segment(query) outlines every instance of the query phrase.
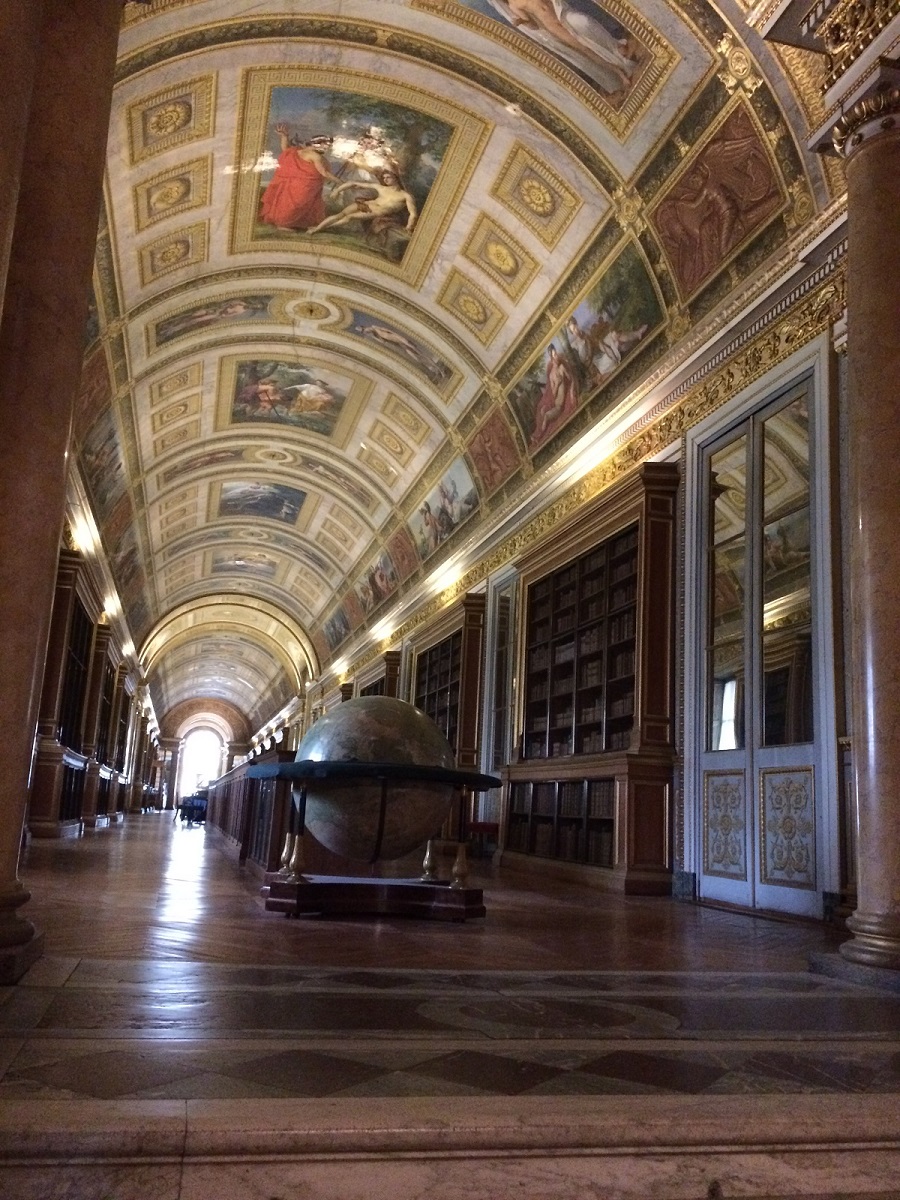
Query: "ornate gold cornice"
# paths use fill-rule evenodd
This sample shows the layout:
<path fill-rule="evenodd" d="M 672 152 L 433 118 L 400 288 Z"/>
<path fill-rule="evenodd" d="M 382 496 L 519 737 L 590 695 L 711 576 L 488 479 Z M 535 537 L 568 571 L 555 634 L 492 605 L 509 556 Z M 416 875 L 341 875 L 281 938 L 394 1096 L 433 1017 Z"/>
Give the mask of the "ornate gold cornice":
<path fill-rule="evenodd" d="M 839 118 L 834 127 L 832 138 L 836 152 L 843 158 L 848 158 L 865 140 L 896 127 L 900 121 L 900 84 L 883 84 L 878 90 L 856 102 Z"/>
<path fill-rule="evenodd" d="M 828 67 L 824 84 L 825 89 L 831 87 L 853 62 L 857 60 L 876 37 L 900 11 L 900 0 L 840 0 L 815 24 L 813 32 L 824 44 L 828 59 Z"/>

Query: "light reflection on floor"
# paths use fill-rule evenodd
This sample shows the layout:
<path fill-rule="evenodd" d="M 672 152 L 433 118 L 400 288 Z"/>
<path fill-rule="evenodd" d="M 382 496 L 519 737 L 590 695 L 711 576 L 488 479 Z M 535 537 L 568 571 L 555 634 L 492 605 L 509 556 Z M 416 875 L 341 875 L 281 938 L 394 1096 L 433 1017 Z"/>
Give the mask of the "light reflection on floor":
<path fill-rule="evenodd" d="M 184 923 L 189 922 L 192 926 L 201 919 L 208 906 L 208 897 L 203 868 L 204 855 L 208 852 L 205 827 L 200 825 L 188 825 L 175 821 L 175 834 L 168 843 L 168 855 L 164 862 L 159 897 L 158 917 L 163 922 L 172 922 L 173 926 L 167 929 L 152 931 L 151 944 L 158 940 L 170 946 L 174 941 L 187 945 L 193 938 L 192 928 L 184 929 Z"/>

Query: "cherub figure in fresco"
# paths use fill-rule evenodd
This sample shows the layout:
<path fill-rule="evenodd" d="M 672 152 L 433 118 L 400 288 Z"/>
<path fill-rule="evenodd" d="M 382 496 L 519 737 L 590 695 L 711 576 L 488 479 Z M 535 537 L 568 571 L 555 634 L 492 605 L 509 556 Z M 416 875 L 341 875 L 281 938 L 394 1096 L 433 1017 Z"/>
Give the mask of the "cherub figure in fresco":
<path fill-rule="evenodd" d="M 418 216 L 416 203 L 412 193 L 402 187 L 398 174 L 389 168 L 376 172 L 374 181 L 349 181 L 336 187 L 332 193 L 334 197 L 349 189 L 356 189 L 374 194 L 359 197 L 336 214 L 327 217 L 309 230 L 311 234 L 357 222 L 367 223 L 372 233 L 379 233 L 395 225 L 402 220 L 401 214 L 406 213 L 405 230 L 411 232 Z"/>
<path fill-rule="evenodd" d="M 545 48 L 564 59 L 595 82 L 602 90 L 611 94 L 626 91 L 631 85 L 638 62 L 626 54 L 627 40 L 616 39 L 601 22 L 575 8 L 564 0 L 490 0 L 491 4 L 505 19 Z"/>
<path fill-rule="evenodd" d="M 323 192 L 325 181 L 339 183 L 338 177 L 331 171 L 324 153 L 331 145 L 334 139 L 325 135 L 318 136 L 302 144 L 297 138 L 289 138 L 288 125 L 281 123 L 274 127 L 279 136 L 281 149 L 275 173 L 262 195 L 260 205 L 260 220 L 264 223 L 291 230 L 307 230 L 321 222 L 326 214 Z"/>

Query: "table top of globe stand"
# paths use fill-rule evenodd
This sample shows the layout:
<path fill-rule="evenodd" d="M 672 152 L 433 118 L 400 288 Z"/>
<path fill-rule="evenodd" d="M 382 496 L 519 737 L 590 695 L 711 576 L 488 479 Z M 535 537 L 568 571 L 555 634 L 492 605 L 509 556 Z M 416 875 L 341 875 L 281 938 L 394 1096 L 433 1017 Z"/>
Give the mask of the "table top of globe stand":
<path fill-rule="evenodd" d="M 286 763 L 259 764 L 248 769 L 248 775 L 253 778 L 266 779 L 287 779 L 297 782 L 325 779 L 353 779 L 370 778 L 394 781 L 440 782 L 459 787 L 468 787 L 475 791 L 483 791 L 502 786 L 502 780 L 498 777 L 469 770 L 410 763 L 383 763 L 342 759 L 344 760 L 303 760 Z"/>

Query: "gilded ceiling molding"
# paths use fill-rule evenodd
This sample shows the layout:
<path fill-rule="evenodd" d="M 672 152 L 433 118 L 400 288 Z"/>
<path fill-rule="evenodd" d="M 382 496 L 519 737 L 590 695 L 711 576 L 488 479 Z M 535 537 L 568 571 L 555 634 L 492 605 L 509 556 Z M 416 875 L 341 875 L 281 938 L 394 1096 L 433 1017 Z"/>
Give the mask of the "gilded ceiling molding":
<path fill-rule="evenodd" d="M 579 509 L 625 477 L 639 465 L 682 438 L 687 430 L 714 412 L 729 399 L 768 372 L 840 318 L 844 310 L 844 276 L 841 268 L 814 290 L 804 296 L 776 321 L 765 323 L 765 328 L 735 355 L 731 355 L 657 418 L 629 438 L 612 456 L 579 480 L 572 488 L 467 571 L 454 585 L 432 599 L 393 632 L 392 637 L 353 661 L 351 673 L 362 669 L 379 655 L 396 645 L 491 575 L 546 539 Z"/>
<path fill-rule="evenodd" d="M 824 45 L 828 60 L 828 65 L 823 90 L 830 88 L 863 53 L 875 38 L 900 12 L 900 0 L 839 0 L 819 18 L 817 4 L 803 22 Z"/>
<path fill-rule="evenodd" d="M 733 32 L 729 30 L 720 40 L 716 48 L 721 60 L 721 64 L 718 76 L 730 95 L 740 88 L 750 97 L 763 82 L 762 78 L 754 69 L 756 64 L 747 50 L 736 38 Z"/>

